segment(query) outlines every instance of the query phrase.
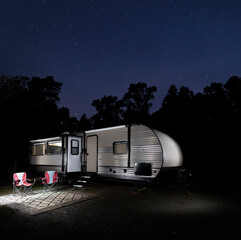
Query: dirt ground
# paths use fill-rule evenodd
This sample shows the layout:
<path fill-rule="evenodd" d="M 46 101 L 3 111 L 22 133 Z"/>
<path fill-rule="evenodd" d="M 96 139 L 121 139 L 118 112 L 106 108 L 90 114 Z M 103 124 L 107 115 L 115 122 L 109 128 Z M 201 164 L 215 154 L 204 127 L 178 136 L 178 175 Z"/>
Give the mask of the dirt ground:
<path fill-rule="evenodd" d="M 86 190 L 100 195 L 96 198 L 34 216 L 24 215 L 6 207 L 0 207 L 0 220 L 1 240 L 6 240 L 19 238 L 26 239 L 81 239 L 85 240 L 92 239 L 111 239 L 115 240 L 122 239 L 149 239 L 153 238 L 160 239 L 190 239 L 194 240 L 205 239 L 241 239 L 241 212 L 240 199 L 235 195 L 198 191 L 188 192 L 182 189 L 159 186 L 150 186 L 135 194 L 133 184 L 125 184 L 105 182 L 95 182 Z"/>

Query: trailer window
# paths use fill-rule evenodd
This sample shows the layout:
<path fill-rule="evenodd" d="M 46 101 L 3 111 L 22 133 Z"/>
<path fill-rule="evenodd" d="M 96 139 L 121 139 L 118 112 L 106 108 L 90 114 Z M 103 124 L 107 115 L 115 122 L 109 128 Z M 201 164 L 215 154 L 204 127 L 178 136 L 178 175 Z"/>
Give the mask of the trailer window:
<path fill-rule="evenodd" d="M 126 141 L 123 141 L 119 142 L 114 142 L 113 145 L 113 153 L 116 154 L 127 154 L 127 143 Z"/>
<path fill-rule="evenodd" d="M 71 154 L 74 155 L 78 155 L 79 153 L 79 141 L 77 140 L 71 140 Z"/>
<path fill-rule="evenodd" d="M 62 141 L 60 140 L 56 140 L 58 141 L 51 141 L 47 142 L 47 154 L 61 154 L 62 152 Z"/>
<path fill-rule="evenodd" d="M 32 156 L 43 155 L 44 155 L 45 151 L 45 144 L 43 143 L 34 143 L 32 146 Z"/>

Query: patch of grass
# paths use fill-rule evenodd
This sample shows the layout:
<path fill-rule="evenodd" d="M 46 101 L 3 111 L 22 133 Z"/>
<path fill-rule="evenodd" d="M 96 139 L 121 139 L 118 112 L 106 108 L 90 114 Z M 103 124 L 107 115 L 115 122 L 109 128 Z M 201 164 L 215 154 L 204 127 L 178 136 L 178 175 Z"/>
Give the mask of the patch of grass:
<path fill-rule="evenodd" d="M 0 186 L 0 196 L 11 194 L 13 193 L 12 185 L 7 185 L 3 186 Z"/>
<path fill-rule="evenodd" d="M 12 194 L 13 192 L 13 188 L 11 184 L 7 184 L 9 185 L 0 186 L 0 196 Z M 37 184 L 36 182 L 32 189 L 34 191 L 42 190 L 43 189 L 43 185 L 42 184 L 37 182 Z M 23 191 L 23 189 L 20 190 Z"/>

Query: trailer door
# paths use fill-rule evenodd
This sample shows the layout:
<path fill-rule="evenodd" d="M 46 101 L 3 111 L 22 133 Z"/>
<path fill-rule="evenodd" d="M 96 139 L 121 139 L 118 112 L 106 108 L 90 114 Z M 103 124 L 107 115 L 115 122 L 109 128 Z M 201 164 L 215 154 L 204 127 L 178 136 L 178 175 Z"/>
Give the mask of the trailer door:
<path fill-rule="evenodd" d="M 68 155 L 67 168 L 67 172 L 80 172 L 81 170 L 81 137 L 73 137 L 69 136 L 68 139 Z"/>
<path fill-rule="evenodd" d="M 87 139 L 87 158 L 86 156 L 87 164 L 87 172 L 97 172 L 97 160 L 98 154 L 97 156 L 98 150 L 97 152 L 98 145 L 98 141 L 97 143 L 98 138 L 95 134 L 94 136 L 88 136 Z"/>

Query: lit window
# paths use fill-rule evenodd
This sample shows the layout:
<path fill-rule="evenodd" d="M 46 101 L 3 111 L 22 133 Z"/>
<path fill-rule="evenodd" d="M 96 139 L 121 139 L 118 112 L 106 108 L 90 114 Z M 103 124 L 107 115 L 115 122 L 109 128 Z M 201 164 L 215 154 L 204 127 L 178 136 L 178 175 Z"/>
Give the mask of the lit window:
<path fill-rule="evenodd" d="M 114 142 L 113 145 L 113 153 L 116 154 L 127 154 L 127 142 L 125 141 L 121 141 L 123 142 Z"/>
<path fill-rule="evenodd" d="M 71 154 L 74 155 L 78 155 L 79 153 L 79 141 L 77 140 L 71 140 Z"/>
<path fill-rule="evenodd" d="M 56 140 L 58 141 L 49 141 L 47 144 L 47 154 L 61 154 L 62 152 L 62 141 L 60 140 Z"/>
<path fill-rule="evenodd" d="M 40 155 L 44 155 L 45 151 L 45 144 L 43 143 L 34 143 L 32 146 L 32 154 L 33 156 Z"/>

